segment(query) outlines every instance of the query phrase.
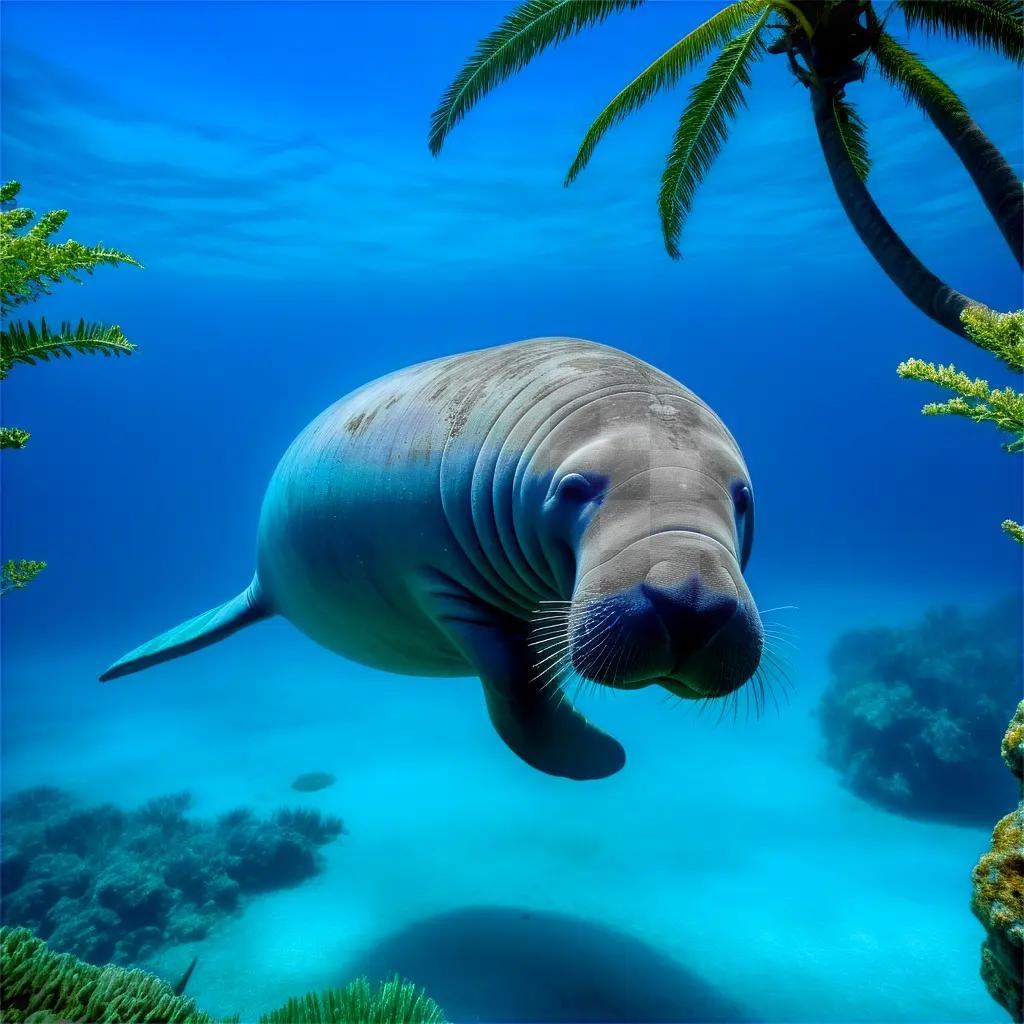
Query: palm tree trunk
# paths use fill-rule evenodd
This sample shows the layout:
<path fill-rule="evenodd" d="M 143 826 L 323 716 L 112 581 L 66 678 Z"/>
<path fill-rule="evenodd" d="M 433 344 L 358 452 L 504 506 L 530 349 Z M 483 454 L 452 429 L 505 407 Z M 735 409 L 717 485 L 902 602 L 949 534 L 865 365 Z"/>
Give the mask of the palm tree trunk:
<path fill-rule="evenodd" d="M 951 288 L 927 269 L 906 245 L 878 208 L 851 162 L 835 121 L 832 96 L 826 89 L 811 85 L 810 90 L 814 117 L 820 143 L 834 188 L 851 224 L 877 263 L 911 302 L 933 320 L 960 336 L 966 336 L 959 314 L 973 301 Z"/>
<path fill-rule="evenodd" d="M 1008 162 L 965 110 L 956 116 L 931 103 L 923 103 L 925 111 L 955 152 L 972 179 L 982 198 L 1019 264 L 1024 265 L 1024 189 Z"/>

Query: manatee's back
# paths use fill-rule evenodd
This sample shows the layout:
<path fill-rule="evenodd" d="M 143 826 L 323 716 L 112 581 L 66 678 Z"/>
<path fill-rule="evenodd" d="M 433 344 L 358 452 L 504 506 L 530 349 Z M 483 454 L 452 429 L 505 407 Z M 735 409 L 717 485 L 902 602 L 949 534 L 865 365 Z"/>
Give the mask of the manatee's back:
<path fill-rule="evenodd" d="M 408 627 L 423 619 L 420 596 L 410 575 L 429 560 L 458 574 L 465 561 L 464 545 L 477 543 L 468 521 L 473 479 L 480 476 L 481 453 L 501 451 L 514 433 L 528 439 L 554 407 L 580 393 L 635 373 L 658 372 L 616 350 L 574 339 L 538 339 L 439 359 L 388 374 L 338 401 L 309 424 L 286 451 L 273 476 L 264 501 L 259 532 L 258 578 L 272 606 L 327 646 L 338 649 L 337 631 L 342 620 L 374 647 L 394 640 L 394 623 L 400 619 Z M 437 642 L 425 620 L 422 639 Z"/>

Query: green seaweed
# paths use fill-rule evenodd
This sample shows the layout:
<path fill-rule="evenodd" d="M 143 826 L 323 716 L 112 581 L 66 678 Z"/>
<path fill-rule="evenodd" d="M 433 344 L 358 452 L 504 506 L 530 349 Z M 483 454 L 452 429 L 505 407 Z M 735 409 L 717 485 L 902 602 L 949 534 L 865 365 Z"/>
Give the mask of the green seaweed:
<path fill-rule="evenodd" d="M 37 220 L 34 210 L 15 206 L 21 184 L 13 180 L 0 186 L 0 313 L 4 317 L 0 336 L 0 379 L 5 379 L 17 363 L 31 365 L 78 353 L 113 355 L 130 354 L 135 348 L 118 326 L 79 321 L 77 325 L 64 321 L 56 331 L 41 318 L 38 324 L 9 320 L 14 309 L 50 293 L 53 285 L 63 282 L 82 283 L 82 274 L 92 274 L 97 266 L 141 265 L 128 254 L 99 245 L 84 245 L 71 239 L 57 244 L 50 239 L 63 227 L 69 211 L 57 210 L 42 214 Z M 4 564 L 0 596 L 24 587 L 47 565 L 43 561 L 13 560 Z M 0 428 L 0 449 L 23 449 L 31 434 L 14 426 Z"/>
<path fill-rule="evenodd" d="M 0 932 L 0 1023 L 10 1024 L 49 1019 L 76 1022 L 158 1021 L 164 1024 L 212 1024 L 216 1019 L 200 1011 L 191 998 L 176 995 L 165 982 L 142 971 L 110 966 L 100 967 L 82 962 L 70 954 L 57 954 L 29 931 L 21 928 L 2 928 Z"/>
<path fill-rule="evenodd" d="M 303 997 L 290 999 L 283 1007 L 260 1017 L 260 1024 L 362 1024 L 443 1024 L 445 1018 L 437 1004 L 421 989 L 396 977 L 374 990 L 366 978 L 361 978 L 342 988 L 331 989 L 319 994 L 310 993 Z"/>
<path fill-rule="evenodd" d="M 922 414 L 929 416 L 961 416 L 977 423 L 992 422 L 999 429 L 1010 434 L 1012 439 L 1003 446 L 1011 454 L 1024 454 L 1024 394 L 1010 387 L 994 388 L 984 379 L 972 378 L 952 365 L 936 365 L 913 357 L 899 364 L 896 371 L 901 378 L 928 382 L 953 393 L 954 397 L 941 402 L 933 402 L 923 405 Z M 968 339 L 998 358 L 1013 372 L 1024 372 L 1024 311 L 998 313 L 984 307 L 970 306 L 960 314 Z M 1002 529 L 1019 543 L 1024 544 L 1024 527 L 1008 518 L 1002 522 Z"/>
<path fill-rule="evenodd" d="M 198 1008 L 194 1000 L 181 994 L 165 982 L 142 971 L 112 966 L 100 967 L 84 963 L 70 954 L 57 954 L 25 928 L 1 928 L 0 933 L 0 1024 L 49 1024 L 54 1021 L 111 1024 L 118 1022 L 160 1022 L 164 1024 L 213 1024 L 217 1019 Z M 343 987 L 290 999 L 282 1007 L 260 1017 L 260 1024 L 444 1024 L 445 1018 L 437 1004 L 418 987 L 397 977 L 375 988 L 363 977 Z M 183 988 L 195 962 L 178 985 Z M 237 1016 L 225 1019 L 225 1024 L 240 1021 Z"/>

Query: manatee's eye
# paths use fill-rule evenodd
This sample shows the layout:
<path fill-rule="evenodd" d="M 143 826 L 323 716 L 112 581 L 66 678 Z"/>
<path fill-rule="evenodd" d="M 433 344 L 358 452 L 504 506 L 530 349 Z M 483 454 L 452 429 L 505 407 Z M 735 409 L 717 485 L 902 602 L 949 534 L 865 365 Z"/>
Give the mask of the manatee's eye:
<path fill-rule="evenodd" d="M 746 515 L 751 503 L 751 496 L 749 487 L 745 485 L 737 485 L 734 489 L 734 502 L 737 519 L 740 519 Z"/>
<path fill-rule="evenodd" d="M 561 479 L 558 485 L 556 494 L 558 501 L 569 502 L 580 505 L 602 498 L 605 488 L 605 483 L 603 479 L 589 477 L 578 473 L 569 473 Z"/>
<path fill-rule="evenodd" d="M 732 489 L 741 570 L 745 570 L 752 549 L 753 533 L 753 500 L 749 486 L 738 482 Z"/>

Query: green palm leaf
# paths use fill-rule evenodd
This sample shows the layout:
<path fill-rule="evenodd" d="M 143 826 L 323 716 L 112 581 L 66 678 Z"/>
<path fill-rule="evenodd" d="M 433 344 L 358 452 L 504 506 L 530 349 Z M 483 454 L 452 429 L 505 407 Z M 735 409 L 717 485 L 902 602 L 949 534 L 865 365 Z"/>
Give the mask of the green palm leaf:
<path fill-rule="evenodd" d="M 940 33 L 955 39 L 966 39 L 980 46 L 991 48 L 1019 64 L 1024 63 L 1024 3 L 1019 0 L 899 0 L 899 6 L 909 28 L 918 28 L 929 33 Z"/>
<path fill-rule="evenodd" d="M 615 13 L 640 6 L 645 0 L 529 0 L 509 14 L 497 29 L 482 40 L 446 92 L 432 118 L 428 145 L 435 157 L 440 151 L 449 132 L 486 93 L 517 72 L 549 46 L 557 44 Z"/>
<path fill-rule="evenodd" d="M 127 340 L 119 327 L 92 323 L 88 324 L 82 319 L 75 328 L 70 322 L 62 322 L 59 332 L 53 333 L 43 319 L 38 328 L 33 324 L 10 323 L 0 333 L 0 379 L 5 378 L 15 363 L 33 364 L 62 356 L 70 357 L 74 351 L 110 355 L 130 354 L 137 347 Z"/>
<path fill-rule="evenodd" d="M 870 49 L 884 79 L 901 90 L 906 98 L 926 110 L 933 106 L 943 110 L 951 116 L 967 116 L 967 112 L 956 93 L 915 54 L 904 47 L 888 33 L 881 32 Z"/>
<path fill-rule="evenodd" d="M 659 207 L 665 244 L 670 256 L 679 258 L 678 241 L 682 226 L 692 206 L 696 191 L 712 165 L 727 137 L 728 123 L 745 103 L 744 89 L 750 85 L 750 66 L 766 52 L 760 34 L 770 12 L 766 8 L 751 28 L 727 43 L 710 67 L 706 77 L 694 87 L 677 128 L 662 180 Z"/>
<path fill-rule="evenodd" d="M 861 181 L 866 181 L 871 167 L 871 162 L 867 147 L 865 123 L 852 105 L 844 99 L 833 97 L 833 113 L 838 131 L 849 159 Z"/>
<path fill-rule="evenodd" d="M 739 0 L 720 11 L 692 31 L 659 57 L 617 94 L 596 119 L 587 132 L 565 180 L 566 185 L 571 184 L 588 163 L 596 147 L 608 130 L 645 104 L 658 92 L 673 87 L 684 74 L 709 55 L 714 48 L 725 43 L 739 31 L 749 19 L 766 7 L 768 0 Z"/>

